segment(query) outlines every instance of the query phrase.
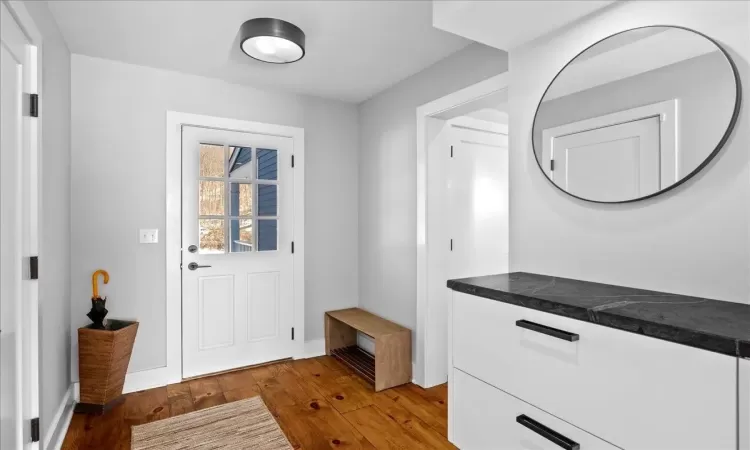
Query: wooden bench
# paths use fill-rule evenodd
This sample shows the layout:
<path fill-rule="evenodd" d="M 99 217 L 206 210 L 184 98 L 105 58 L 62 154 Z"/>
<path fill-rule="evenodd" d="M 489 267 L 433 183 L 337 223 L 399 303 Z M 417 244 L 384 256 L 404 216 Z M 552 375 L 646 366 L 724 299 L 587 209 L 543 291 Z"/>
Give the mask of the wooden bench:
<path fill-rule="evenodd" d="M 411 330 L 358 308 L 325 312 L 325 338 L 326 352 L 357 373 L 374 386 L 376 392 L 403 384 L 411 382 L 412 372 Z M 375 343 L 375 356 L 357 347 L 357 331 L 372 338 Z"/>

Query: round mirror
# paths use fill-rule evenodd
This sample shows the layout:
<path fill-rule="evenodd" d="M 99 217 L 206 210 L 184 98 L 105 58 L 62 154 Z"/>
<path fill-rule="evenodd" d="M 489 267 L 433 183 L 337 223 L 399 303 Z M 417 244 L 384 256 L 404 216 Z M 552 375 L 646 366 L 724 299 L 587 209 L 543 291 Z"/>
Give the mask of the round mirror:
<path fill-rule="evenodd" d="M 630 202 L 653 196 L 680 185 L 701 170 L 718 152 L 729 136 L 739 114 L 741 91 L 737 69 L 728 54 L 713 40 L 692 30 L 669 26 L 649 26 L 621 32 L 600 41 L 581 52 L 560 71 L 548 87 L 537 108 L 532 131 L 533 147 L 539 167 L 556 187 L 575 197 L 593 202 L 614 203 Z"/>

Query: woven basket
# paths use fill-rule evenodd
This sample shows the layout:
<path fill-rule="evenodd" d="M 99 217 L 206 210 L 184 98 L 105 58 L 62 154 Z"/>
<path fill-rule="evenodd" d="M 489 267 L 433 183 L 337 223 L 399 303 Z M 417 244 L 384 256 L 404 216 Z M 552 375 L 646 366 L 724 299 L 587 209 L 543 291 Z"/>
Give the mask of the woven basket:
<path fill-rule="evenodd" d="M 80 392 L 80 403 L 76 405 L 76 412 L 95 414 L 102 414 L 122 401 L 122 391 L 138 327 L 138 322 L 108 320 L 105 329 L 97 329 L 90 326 L 78 328 Z"/>

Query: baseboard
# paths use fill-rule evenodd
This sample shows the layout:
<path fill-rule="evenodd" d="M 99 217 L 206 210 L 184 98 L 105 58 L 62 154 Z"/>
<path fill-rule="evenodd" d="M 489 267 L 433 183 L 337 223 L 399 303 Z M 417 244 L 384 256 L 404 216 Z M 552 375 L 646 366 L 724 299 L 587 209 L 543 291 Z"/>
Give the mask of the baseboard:
<path fill-rule="evenodd" d="M 66 392 L 53 418 L 49 428 L 44 437 L 42 450 L 57 450 L 61 449 L 67 430 L 72 418 L 74 406 L 74 387 L 72 384 Z"/>
<path fill-rule="evenodd" d="M 173 374 L 169 371 L 167 367 L 162 367 L 137 372 L 127 373 L 122 393 L 125 394 L 165 386 L 169 384 L 182 382 L 182 378 L 175 378 Z M 304 353 L 298 359 L 310 358 L 325 355 L 325 339 L 316 339 L 318 340 L 306 341 Z M 80 402 L 80 385 L 77 381 L 73 386 L 73 395 L 75 402 Z"/>
<path fill-rule="evenodd" d="M 161 367 L 137 372 L 127 373 L 125 378 L 125 382 L 123 388 L 123 394 L 130 393 L 153 388 L 162 387 L 172 383 L 179 383 L 182 379 L 174 379 L 171 375 L 167 367 Z M 74 397 L 76 402 L 80 402 L 80 382 L 74 383 Z"/>
<path fill-rule="evenodd" d="M 322 356 L 326 354 L 325 349 L 325 339 L 319 339 L 315 340 L 307 341 L 306 340 L 304 353 L 301 357 L 295 359 L 304 359 Z"/>

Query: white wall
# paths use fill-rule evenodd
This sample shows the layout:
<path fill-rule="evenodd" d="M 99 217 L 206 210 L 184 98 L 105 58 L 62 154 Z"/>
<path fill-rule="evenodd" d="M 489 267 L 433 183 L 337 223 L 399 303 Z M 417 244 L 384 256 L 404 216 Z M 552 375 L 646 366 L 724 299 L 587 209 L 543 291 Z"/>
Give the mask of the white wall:
<path fill-rule="evenodd" d="M 360 144 L 359 183 L 359 234 L 360 278 L 359 301 L 361 307 L 412 329 L 414 341 L 416 326 L 416 108 L 450 93 L 507 71 L 507 53 L 479 44 L 472 44 L 364 102 L 359 107 Z"/>
<path fill-rule="evenodd" d="M 70 386 L 70 310 L 69 306 L 70 296 L 70 53 L 45 2 L 26 2 L 25 6 L 43 37 L 42 50 L 42 83 L 40 91 L 40 109 L 42 132 L 41 155 L 41 186 L 39 295 L 40 315 L 40 375 L 40 427 L 42 439 L 47 436 L 52 421 Z"/>
<path fill-rule="evenodd" d="M 600 205 L 576 200 L 555 189 L 536 166 L 531 143 L 531 128 L 536 106 L 546 87 L 561 67 L 583 49 L 606 36 L 634 27 L 659 24 L 681 25 L 704 33 L 720 42 L 729 52 L 738 66 L 744 86 L 750 86 L 748 63 L 750 52 L 749 4 L 745 2 L 694 1 L 688 2 L 624 2 L 536 42 L 510 51 L 510 89 L 511 265 L 513 269 L 748 303 L 750 285 L 747 281 L 750 262 L 749 246 L 750 176 L 749 160 L 750 132 L 746 105 L 742 109 L 735 131 L 722 151 L 698 176 L 672 191 L 649 200 L 623 205 Z"/>
<path fill-rule="evenodd" d="M 109 318 L 134 318 L 141 321 L 130 365 L 129 373 L 166 365 L 165 306 L 165 114 L 167 110 L 249 120 L 304 128 L 306 137 L 306 340 L 323 338 L 323 313 L 327 310 L 356 306 L 358 293 L 357 186 L 357 111 L 354 105 L 230 84 L 217 80 L 78 55 L 72 55 L 72 283 L 71 323 L 73 330 L 90 322 L 84 315 L 90 309 L 90 274 L 99 267 L 108 270 L 112 278 L 102 292 L 108 296 Z M 138 228 L 160 228 L 160 242 L 156 245 L 138 244 Z M 73 379 L 77 380 L 77 344 L 75 334 L 71 341 L 73 345 Z"/>

